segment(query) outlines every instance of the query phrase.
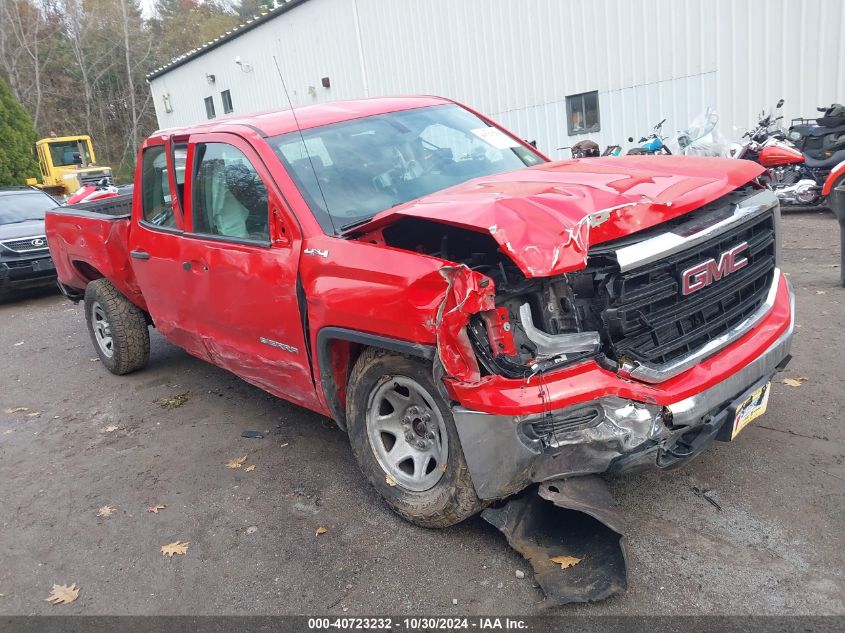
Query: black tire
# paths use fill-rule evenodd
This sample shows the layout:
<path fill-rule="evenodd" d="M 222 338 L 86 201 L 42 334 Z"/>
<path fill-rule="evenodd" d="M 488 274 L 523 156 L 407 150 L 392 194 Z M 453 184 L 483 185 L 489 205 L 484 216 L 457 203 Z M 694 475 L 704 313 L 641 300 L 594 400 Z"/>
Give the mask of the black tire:
<path fill-rule="evenodd" d="M 433 380 L 431 365 L 420 360 L 373 348 L 369 348 L 362 353 L 351 372 L 347 394 L 347 424 L 352 450 L 364 475 L 393 510 L 407 520 L 422 527 L 437 528 L 455 525 L 480 511 L 486 505 L 477 497 L 466 463 L 449 405 L 440 394 Z M 414 491 L 397 482 L 378 461 L 367 428 L 367 413 L 371 399 L 385 382 L 397 378 L 408 378 L 425 389 L 426 400 L 438 408 L 447 436 L 449 450 L 444 450 L 446 456 L 445 469 L 440 468 L 440 480 L 427 490 Z"/>
<path fill-rule="evenodd" d="M 89 283 L 86 289 L 84 302 L 87 327 L 94 347 L 103 365 L 112 373 L 118 375 L 128 374 L 145 366 L 149 358 L 150 346 L 149 330 L 144 313 L 116 289 L 111 283 L 103 278 Z M 110 353 L 102 346 L 95 331 L 97 327 L 94 307 L 98 308 L 97 314 L 103 315 L 110 338 Z"/>

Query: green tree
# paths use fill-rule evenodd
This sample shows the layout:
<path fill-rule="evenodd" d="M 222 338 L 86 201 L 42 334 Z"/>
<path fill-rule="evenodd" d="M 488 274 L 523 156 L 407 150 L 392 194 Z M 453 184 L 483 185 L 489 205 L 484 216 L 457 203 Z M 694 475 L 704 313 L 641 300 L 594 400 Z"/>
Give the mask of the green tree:
<path fill-rule="evenodd" d="M 4 80 L 0 79 L 0 138 L 3 142 L 3 146 L 0 150 L 0 186 L 23 185 L 26 179 L 37 175 L 38 168 L 32 150 L 37 137 L 31 117 L 18 101 L 14 98 L 8 86 Z"/>

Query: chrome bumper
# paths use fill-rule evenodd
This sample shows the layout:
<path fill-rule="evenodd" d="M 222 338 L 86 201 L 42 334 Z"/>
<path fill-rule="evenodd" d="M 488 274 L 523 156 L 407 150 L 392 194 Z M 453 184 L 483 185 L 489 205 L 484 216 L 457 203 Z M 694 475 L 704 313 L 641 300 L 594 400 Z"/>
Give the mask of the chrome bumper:
<path fill-rule="evenodd" d="M 558 478 L 614 471 L 620 472 L 644 466 L 670 467 L 679 463 L 679 459 L 661 459 L 683 436 L 688 437 L 698 429 L 710 433 L 695 451 L 687 455 L 686 459 L 694 457 L 712 441 L 718 428 L 710 434 L 713 423 L 721 424 L 732 404 L 753 386 L 770 378 L 789 355 L 794 328 L 794 296 L 790 290 L 791 319 L 788 329 L 760 356 L 725 380 L 695 395 L 664 407 L 611 397 L 551 412 L 551 418 L 565 418 L 568 412 L 590 405 L 598 407 L 603 413 L 599 422 L 588 427 L 556 434 L 553 440 L 534 438 L 528 430 L 544 416 L 501 416 L 454 407 L 453 415 L 469 470 L 478 496 L 482 499 L 498 499 L 514 494 L 532 483 Z"/>

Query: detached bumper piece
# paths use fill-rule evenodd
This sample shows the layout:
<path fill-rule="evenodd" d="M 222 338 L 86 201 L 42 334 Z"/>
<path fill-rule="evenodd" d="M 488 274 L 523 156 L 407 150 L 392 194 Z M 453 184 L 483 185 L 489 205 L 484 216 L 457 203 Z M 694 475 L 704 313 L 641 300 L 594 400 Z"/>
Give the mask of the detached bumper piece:
<path fill-rule="evenodd" d="M 577 602 L 592 602 L 605 599 L 627 589 L 627 564 L 621 516 L 614 510 L 611 495 L 603 479 L 596 475 L 545 482 L 536 489 L 530 489 L 497 508 L 487 508 L 481 516 L 505 535 L 510 546 L 526 558 L 534 570 L 535 578 L 546 596 L 546 606 L 556 606 Z"/>

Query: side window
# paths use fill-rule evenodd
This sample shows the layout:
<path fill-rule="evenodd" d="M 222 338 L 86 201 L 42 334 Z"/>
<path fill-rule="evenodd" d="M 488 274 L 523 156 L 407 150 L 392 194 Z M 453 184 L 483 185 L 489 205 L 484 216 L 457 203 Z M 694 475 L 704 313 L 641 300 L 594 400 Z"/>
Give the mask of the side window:
<path fill-rule="evenodd" d="M 209 97 L 204 98 L 204 103 L 206 111 L 207 117 L 209 119 L 213 119 L 216 117 L 215 108 L 213 100 L 213 97 L 209 96 Z"/>
<path fill-rule="evenodd" d="M 175 227 L 175 221 L 169 186 L 165 149 L 163 145 L 149 147 L 144 150 L 142 158 L 142 206 L 143 220 L 152 225 L 164 227 Z"/>
<path fill-rule="evenodd" d="M 192 187 L 192 207 L 193 231 L 197 233 L 242 239 L 269 241 L 267 189 L 252 165 L 242 152 L 230 145 L 222 143 L 209 143 L 196 145 Z"/>

